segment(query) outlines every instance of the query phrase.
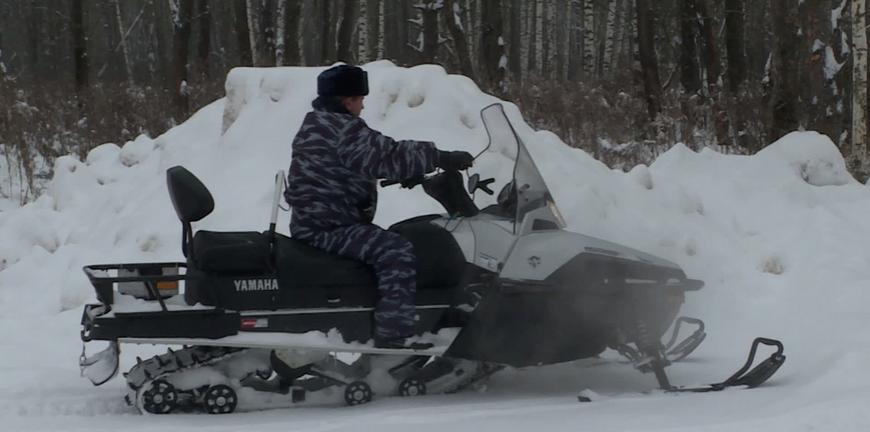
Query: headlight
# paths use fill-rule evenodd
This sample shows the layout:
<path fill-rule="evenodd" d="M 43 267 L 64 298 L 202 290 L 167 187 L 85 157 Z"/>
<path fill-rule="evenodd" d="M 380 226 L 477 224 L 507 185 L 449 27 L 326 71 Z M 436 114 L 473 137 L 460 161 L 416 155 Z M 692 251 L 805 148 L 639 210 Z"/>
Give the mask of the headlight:
<path fill-rule="evenodd" d="M 559 223 L 561 228 L 566 228 L 567 224 L 561 214 L 552 198 L 548 196 L 547 201 L 547 206 Z"/>

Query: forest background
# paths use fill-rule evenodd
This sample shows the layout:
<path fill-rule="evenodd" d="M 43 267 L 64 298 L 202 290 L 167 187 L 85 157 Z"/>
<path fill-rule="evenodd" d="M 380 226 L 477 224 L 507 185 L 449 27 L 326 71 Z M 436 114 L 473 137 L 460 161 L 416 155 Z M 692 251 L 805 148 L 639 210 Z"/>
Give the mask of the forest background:
<path fill-rule="evenodd" d="M 56 157 L 74 152 L 82 156 L 98 144 L 131 140 L 140 134 L 157 136 L 203 106 L 223 96 L 225 75 L 233 66 L 325 66 L 339 61 L 358 64 L 385 59 L 398 65 L 439 64 L 450 72 L 469 76 L 484 90 L 517 104 L 532 126 L 553 131 L 571 146 L 582 148 L 613 168 L 629 169 L 637 163 L 648 163 L 677 142 L 696 150 L 707 146 L 724 153 L 752 154 L 793 130 L 815 130 L 828 136 L 840 148 L 854 176 L 864 182 L 870 172 L 867 138 L 867 42 L 865 0 L 123 0 L 5 0 L 0 3 L 0 152 L 6 162 L 0 168 L 0 197 L 25 203 L 37 197 Z"/>

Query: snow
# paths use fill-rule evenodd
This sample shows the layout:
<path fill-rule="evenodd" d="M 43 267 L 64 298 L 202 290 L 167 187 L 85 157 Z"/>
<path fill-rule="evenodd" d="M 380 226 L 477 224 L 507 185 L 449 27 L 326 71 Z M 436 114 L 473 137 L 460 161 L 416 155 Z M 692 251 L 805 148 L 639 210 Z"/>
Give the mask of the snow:
<path fill-rule="evenodd" d="M 626 173 L 610 169 L 582 151 L 567 147 L 554 133 L 530 129 L 515 106 L 506 102 L 506 112 L 542 171 L 571 230 L 634 247 L 679 263 L 691 277 L 707 281 L 705 289 L 688 295 L 682 313 L 706 320 L 709 337 L 688 360 L 668 368 L 673 383 L 694 384 L 723 380 L 743 362 L 750 341 L 757 335 L 782 339 L 789 361 L 767 385 L 753 390 L 730 390 L 716 394 L 670 395 L 656 391 L 654 377 L 636 372 L 610 351 L 604 357 L 549 367 L 499 371 L 482 391 L 411 398 L 377 398 L 373 403 L 353 408 L 315 405 L 225 416 L 182 414 L 143 418 L 125 406 L 122 378 L 96 388 L 78 374 L 80 307 L 95 297 L 80 267 L 94 263 L 180 260 L 180 228 L 164 185 L 165 169 L 181 163 L 202 179 L 215 196 L 215 213 L 195 224 L 197 229 L 262 230 L 268 225 L 274 173 L 290 163 L 290 141 L 314 96 L 317 67 L 233 70 L 227 81 L 228 98 L 216 101 L 160 137 L 97 147 L 82 161 L 73 156 L 59 158 L 46 194 L 28 205 L 0 210 L 0 375 L 0 420 L 7 431 L 88 430 L 359 430 L 480 431 L 561 430 L 776 431 L 813 430 L 864 431 L 870 423 L 870 338 L 868 240 L 870 236 L 870 187 L 852 180 L 834 143 L 815 132 L 790 133 L 755 156 L 723 155 L 708 149 L 697 153 L 679 143 L 649 166 L 639 166 Z M 395 137 L 433 140 L 443 149 L 478 151 L 487 139 L 477 112 L 497 99 L 481 92 L 468 78 L 447 74 L 437 65 L 403 69 L 382 61 L 366 65 L 372 83 L 363 116 L 373 127 Z M 418 214 L 440 211 L 439 206 L 419 191 L 384 188 L 376 222 L 385 225 Z M 162 347 L 123 345 L 121 370 L 130 369 L 136 356 L 160 352 Z M 281 212 L 278 231 L 287 232 L 288 215 Z M 593 400 L 578 404 L 578 393 Z"/>

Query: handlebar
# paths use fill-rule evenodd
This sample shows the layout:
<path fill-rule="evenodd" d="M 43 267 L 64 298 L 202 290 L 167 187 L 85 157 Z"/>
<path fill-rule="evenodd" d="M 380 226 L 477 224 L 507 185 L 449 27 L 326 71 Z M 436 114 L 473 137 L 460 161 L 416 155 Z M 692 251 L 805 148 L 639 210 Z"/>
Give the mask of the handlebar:
<path fill-rule="evenodd" d="M 433 176 L 420 175 L 422 176 L 419 176 L 403 180 L 399 180 L 387 179 L 380 182 L 380 187 L 386 187 L 391 186 L 397 184 L 401 184 L 401 187 L 411 189 L 423 183 Z"/>

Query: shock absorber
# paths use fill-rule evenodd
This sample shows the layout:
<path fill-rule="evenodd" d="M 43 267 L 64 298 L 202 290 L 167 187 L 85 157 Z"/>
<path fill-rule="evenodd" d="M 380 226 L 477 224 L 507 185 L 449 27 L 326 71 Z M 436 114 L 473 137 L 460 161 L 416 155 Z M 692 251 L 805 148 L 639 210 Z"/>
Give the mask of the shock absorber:
<path fill-rule="evenodd" d="M 636 367 L 643 372 L 647 372 L 652 371 L 655 375 L 660 387 L 664 390 L 669 390 L 673 389 L 664 370 L 664 368 L 670 364 L 664 353 L 664 348 L 660 341 L 650 332 L 647 324 L 640 314 L 635 313 L 635 344 L 643 356 L 642 360 L 636 364 Z"/>

